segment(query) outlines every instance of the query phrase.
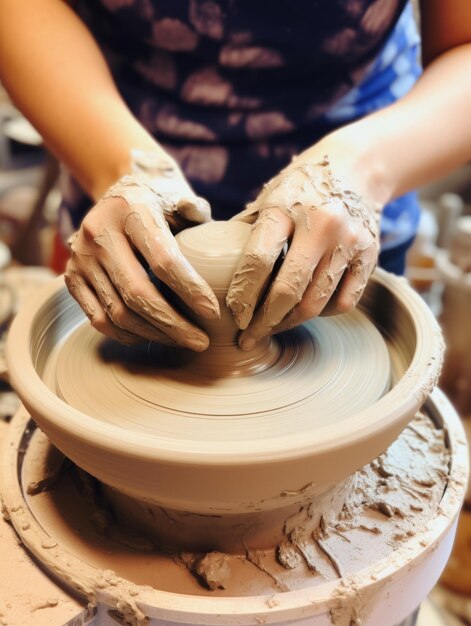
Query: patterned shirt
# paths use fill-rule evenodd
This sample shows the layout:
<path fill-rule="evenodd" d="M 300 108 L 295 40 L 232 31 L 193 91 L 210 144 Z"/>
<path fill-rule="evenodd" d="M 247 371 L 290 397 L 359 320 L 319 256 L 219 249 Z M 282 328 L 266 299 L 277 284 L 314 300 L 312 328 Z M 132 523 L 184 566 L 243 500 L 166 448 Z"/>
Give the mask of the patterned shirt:
<path fill-rule="evenodd" d="M 137 118 L 177 160 L 196 192 L 210 201 L 215 219 L 227 219 L 255 197 L 260 188 L 297 154 L 334 129 L 396 100 L 409 90 L 421 72 L 418 60 L 419 40 L 410 5 L 402 0 L 70 0 L 71 4 L 91 30 L 106 57 L 120 92 Z M 386 206 L 382 223 L 382 246 L 392 246 L 412 237 L 417 224 L 419 209 L 415 196 L 410 194 Z M 91 202 L 70 177 L 65 179 L 62 219 L 64 235 L 77 228 Z"/>

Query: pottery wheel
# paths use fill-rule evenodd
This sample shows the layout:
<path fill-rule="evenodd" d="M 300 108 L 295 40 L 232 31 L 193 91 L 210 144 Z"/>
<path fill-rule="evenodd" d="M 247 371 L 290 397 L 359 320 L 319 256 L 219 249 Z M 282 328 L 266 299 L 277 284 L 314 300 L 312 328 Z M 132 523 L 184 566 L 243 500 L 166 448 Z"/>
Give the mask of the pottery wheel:
<path fill-rule="evenodd" d="M 435 319 L 421 299 L 400 279 L 379 270 L 374 273 L 357 310 L 346 315 L 316 319 L 292 331 L 261 342 L 247 353 L 237 346 L 239 331 L 225 303 L 226 292 L 250 234 L 250 225 L 234 222 L 212 222 L 182 231 L 176 238 L 181 250 L 198 273 L 210 284 L 220 304 L 221 318 L 210 321 L 197 318 L 192 310 L 185 313 L 209 335 L 209 348 L 201 354 L 150 344 L 130 349 L 107 340 L 92 329 L 60 277 L 44 288 L 19 314 L 10 329 L 7 348 L 10 377 L 16 390 L 34 419 L 56 447 L 81 468 L 118 493 L 183 516 L 187 511 L 214 521 L 219 514 L 223 523 L 233 515 L 249 517 L 261 511 L 281 516 L 285 509 L 319 498 L 386 449 L 416 413 L 436 383 L 443 352 L 441 334 Z"/>
<path fill-rule="evenodd" d="M 199 452 L 273 451 L 315 439 L 315 432 L 325 426 L 340 425 L 343 420 L 373 404 L 390 389 L 390 357 L 382 336 L 365 314 L 358 310 L 348 315 L 317 319 L 294 330 L 262 343 L 252 352 L 243 353 L 235 342 L 214 340 L 206 353 L 196 354 L 151 344 L 135 347 L 124 347 L 107 340 L 85 322 L 77 327 L 58 345 L 49 359 L 45 382 L 67 404 L 96 419 L 160 439 L 168 450 Z M 223 309 L 226 286 L 218 282 L 226 273 L 229 281 L 247 237 L 247 225 L 230 226 L 232 248 L 229 252 L 224 235 L 228 228 L 227 223 L 213 223 L 208 233 L 207 225 L 187 231 L 180 243 L 183 251 L 212 286 Z M 207 269 L 215 267 L 214 257 L 219 257 L 217 278 L 207 274 Z M 198 231 L 204 233 L 204 244 L 198 241 Z M 226 312 L 221 323 L 231 325 Z M 214 336 L 214 327 L 206 330 Z M 210 250 L 206 257 L 201 253 Z"/>
<path fill-rule="evenodd" d="M 389 388 L 389 355 L 380 334 L 362 313 L 356 313 L 345 319 L 329 318 L 318 320 L 275 340 L 280 349 L 268 366 L 258 372 L 218 378 L 196 368 L 192 359 L 177 355 L 160 346 L 152 344 L 135 348 L 129 348 L 108 343 L 86 323 L 69 336 L 61 346 L 50 365 L 49 384 L 66 403 L 95 418 L 124 427 L 165 438 L 168 444 L 189 449 L 238 444 L 265 446 L 268 439 L 283 437 L 305 438 L 307 431 L 314 431 L 324 425 L 337 423 L 377 401 Z"/>
<path fill-rule="evenodd" d="M 322 535 L 309 533 L 301 545 L 299 533 L 290 533 L 285 542 L 297 541 L 306 556 L 316 561 L 316 570 L 309 569 L 301 557 L 289 566 L 282 567 L 272 551 L 245 553 L 241 556 L 216 553 L 225 566 L 213 569 L 216 576 L 224 576 L 224 587 L 209 590 L 191 567 L 191 554 L 183 561 L 179 556 L 160 552 L 147 537 L 128 532 L 102 511 L 103 501 L 94 499 L 94 482 L 62 460 L 45 435 L 30 422 L 26 411 L 21 409 L 10 426 L 4 449 L 3 500 L 11 521 L 25 545 L 54 577 L 90 600 L 96 597 L 110 606 L 129 610 L 133 616 L 140 610 L 148 615 L 151 623 L 212 625 L 262 623 L 290 624 L 307 622 L 321 626 L 330 625 L 340 606 L 344 607 L 348 621 L 335 619 L 338 624 L 353 624 L 348 606 L 360 606 L 362 622 L 366 625 L 397 624 L 411 611 L 434 584 L 449 554 L 454 523 L 462 502 L 466 482 L 467 450 L 459 418 L 438 389 L 413 423 L 399 438 L 385 455 L 360 471 L 349 496 L 348 514 L 324 523 Z M 403 511 L 402 515 L 384 513 L 386 503 Z M 369 602 L 364 606 L 357 601 L 366 596 Z M 376 510 L 374 502 L 383 502 L 382 510 Z M 422 478 L 428 485 L 416 483 Z M 312 521 L 302 518 L 303 525 Z"/>

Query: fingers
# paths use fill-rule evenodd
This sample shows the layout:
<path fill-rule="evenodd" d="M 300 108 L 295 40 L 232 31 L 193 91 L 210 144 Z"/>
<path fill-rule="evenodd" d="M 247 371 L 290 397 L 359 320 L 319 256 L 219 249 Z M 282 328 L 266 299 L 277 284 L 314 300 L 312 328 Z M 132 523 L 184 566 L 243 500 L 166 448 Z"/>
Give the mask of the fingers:
<path fill-rule="evenodd" d="M 218 301 L 208 284 L 199 275 L 181 252 L 176 241 L 165 223 L 160 223 L 155 217 L 144 211 L 132 211 L 125 219 L 125 231 L 138 251 L 143 255 L 156 277 L 161 280 L 173 291 L 191 308 L 198 314 L 207 319 L 216 319 L 220 316 Z"/>
<path fill-rule="evenodd" d="M 235 221 L 239 221 L 250 224 L 254 224 L 259 216 L 259 210 L 257 201 L 252 203 L 248 204 L 246 208 L 231 218 L 230 217 L 230 221 L 234 220 Z"/>
<path fill-rule="evenodd" d="M 179 345 L 198 351 L 203 351 L 208 347 L 209 339 L 205 333 L 188 321 L 169 304 L 150 281 L 146 272 L 135 256 L 124 236 L 121 240 L 114 240 L 112 248 L 105 246 L 100 255 L 100 262 L 126 306 Z"/>
<path fill-rule="evenodd" d="M 285 317 L 277 326 L 271 329 L 271 334 L 278 333 L 292 328 L 323 313 L 334 295 L 336 290 L 344 275 L 348 264 L 348 256 L 344 254 L 341 246 L 337 246 L 332 254 L 323 258 L 313 274 L 312 279 L 301 300 Z"/>
<path fill-rule="evenodd" d="M 120 329 L 148 340 L 167 345 L 177 345 L 169 336 L 160 331 L 140 316 L 128 308 L 125 304 L 120 295 L 103 269 L 95 263 L 88 270 L 88 278 L 93 289 L 101 305 L 114 327 Z"/>
<path fill-rule="evenodd" d="M 262 337 L 298 324 L 323 312 L 332 298 L 340 311 L 348 310 L 354 306 L 362 292 L 375 261 L 378 236 L 373 208 L 347 186 L 350 176 L 344 181 L 335 177 L 328 158 L 324 157 L 320 162 L 296 160 L 265 186 L 256 201 L 235 218 L 250 223 L 255 219 L 255 227 L 269 213 L 279 222 L 280 213 L 290 220 L 294 234 L 290 249 L 263 303 L 248 326 L 246 322 L 251 318 L 269 274 L 257 266 L 258 255 L 252 263 L 258 273 L 258 278 L 251 277 L 249 269 L 242 265 L 252 283 L 242 274 L 236 291 L 229 293 L 228 301 L 241 328 L 245 329 L 240 338 L 241 348 L 248 350 Z M 347 267 L 349 271 L 343 280 Z"/>
<path fill-rule="evenodd" d="M 345 248 L 340 245 L 334 249 L 331 255 L 322 259 L 313 274 L 312 279 L 301 300 L 284 318 L 277 326 L 270 327 L 262 323 L 258 324 L 258 319 L 246 332 L 241 335 L 240 342 L 242 349 L 247 350 L 251 349 L 256 342 L 268 334 L 275 334 L 293 328 L 306 321 L 324 313 L 331 314 L 346 313 L 355 308 L 365 288 L 369 277 L 375 266 L 377 258 L 377 250 L 374 245 L 361 252 L 353 259 L 349 261 L 349 255 Z"/>
<path fill-rule="evenodd" d="M 198 224 L 205 223 L 211 220 L 211 209 L 209 203 L 203 198 L 188 195 L 179 199 L 173 208 L 164 210 L 165 218 L 172 232 L 178 232 L 183 229 Z"/>
<path fill-rule="evenodd" d="M 227 305 L 231 310 L 239 328 L 245 329 L 251 321 L 256 306 L 264 291 L 275 264 L 285 244 L 293 229 L 293 225 L 290 219 L 280 211 L 274 209 L 269 212 L 262 213 L 255 225 L 246 246 L 241 260 L 231 282 L 226 299 Z"/>
<path fill-rule="evenodd" d="M 338 244 L 330 255 L 325 254 L 332 244 L 337 228 L 337 218 L 331 216 L 329 220 L 318 220 L 317 228 L 312 230 L 302 217 L 294 222 L 296 229 L 287 255 L 273 283 L 263 304 L 250 325 L 240 338 L 240 346 L 247 351 L 261 338 L 273 333 L 289 313 L 289 324 L 294 325 L 317 315 L 330 297 L 347 265 L 348 258 L 344 253 L 344 248 Z"/>
<path fill-rule="evenodd" d="M 377 258 L 377 252 L 374 246 L 363 252 L 350 262 L 346 261 L 348 257 L 338 252 L 340 247 L 339 245 L 328 260 L 323 259 L 316 268 L 311 281 L 300 302 L 276 325 L 268 321 L 262 310 L 253 323 L 246 332 L 241 335 L 239 342 L 242 350 L 250 350 L 256 342 L 265 336 L 285 331 L 295 327 L 310 319 L 327 312 L 328 315 L 346 313 L 354 309 L 362 295 L 367 284 L 369 277 L 375 266 Z"/>
<path fill-rule="evenodd" d="M 67 272 L 65 275 L 65 281 L 69 291 L 72 296 L 77 302 L 87 316 L 92 326 L 98 331 L 105 335 L 126 345 L 130 345 L 142 342 L 142 338 L 118 327 L 113 324 L 103 309 L 98 298 L 92 291 L 83 277 L 73 272 Z"/>
<path fill-rule="evenodd" d="M 359 254 L 350 264 L 343 278 L 338 290 L 329 307 L 329 314 L 342 313 L 348 312 L 356 307 L 367 285 L 368 279 L 375 267 L 377 260 L 377 248 L 373 245 Z"/>
<path fill-rule="evenodd" d="M 218 301 L 209 286 L 197 273 L 181 252 L 171 232 L 167 221 L 187 223 L 201 223 L 211 219 L 209 203 L 195 195 L 177 167 L 163 168 L 159 167 L 155 178 L 138 174 L 123 177 L 107 193 L 85 218 L 78 233 L 71 241 L 72 257 L 68 271 L 68 282 L 77 300 L 104 333 L 114 337 L 142 336 L 147 339 L 180 345 L 199 351 L 207 348 L 209 340 L 206 334 L 187 320 L 169 304 L 150 280 L 141 262 L 145 260 L 155 276 L 167 285 L 181 300 L 202 317 L 213 319 L 220 316 Z"/>
<path fill-rule="evenodd" d="M 248 336 L 252 335 L 256 338 L 269 334 L 270 330 L 278 325 L 295 306 L 302 301 L 310 283 L 315 269 L 319 263 L 323 250 L 322 242 L 309 242 L 301 233 L 298 237 L 295 233 L 290 249 L 280 270 L 270 289 L 267 297 L 252 327 Z"/>
<path fill-rule="evenodd" d="M 169 225 L 177 227 L 204 223 L 211 220 L 211 211 L 209 203 L 203 198 L 196 196 L 191 187 L 176 163 L 163 159 L 158 158 L 150 168 L 146 164 L 144 168 L 139 165 L 134 176 L 135 187 L 139 187 L 138 183 L 144 183 L 146 187 L 154 192 L 160 199 L 160 209 L 164 212 Z"/>
<path fill-rule="evenodd" d="M 197 224 L 205 223 L 211 220 L 211 209 L 209 203 L 203 198 L 195 196 L 183 197 L 179 199 L 176 205 L 176 211 L 179 216 L 188 221 Z"/>

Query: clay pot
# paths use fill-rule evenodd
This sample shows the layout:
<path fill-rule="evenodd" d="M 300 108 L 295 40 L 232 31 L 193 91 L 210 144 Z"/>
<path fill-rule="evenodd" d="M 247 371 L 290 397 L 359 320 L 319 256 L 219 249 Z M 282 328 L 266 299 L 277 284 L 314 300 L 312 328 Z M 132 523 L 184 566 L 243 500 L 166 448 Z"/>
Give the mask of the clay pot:
<path fill-rule="evenodd" d="M 440 329 L 430 311 L 405 281 L 378 269 L 372 277 L 356 313 L 317 320 L 289 335 L 299 339 L 281 339 L 251 357 L 237 349 L 232 337 L 232 352 L 239 368 L 247 367 L 250 375 L 231 379 L 232 357 L 221 367 L 214 368 L 210 351 L 183 361 L 197 383 L 182 390 L 180 366 L 165 370 L 164 382 L 159 382 L 158 349 L 156 369 L 144 371 L 144 397 L 137 403 L 141 406 L 151 403 L 150 411 L 142 421 L 120 400 L 108 414 L 100 403 L 105 396 L 114 397 L 120 375 L 131 386 L 135 369 L 131 359 L 124 368 L 102 353 L 103 339 L 92 329 L 60 278 L 45 287 L 20 313 L 11 327 L 7 351 L 11 382 L 28 410 L 53 443 L 77 465 L 121 493 L 152 505 L 206 515 L 246 514 L 255 511 L 274 510 L 318 497 L 384 451 L 418 410 L 435 385 L 440 368 L 443 348 Z M 209 277 L 214 287 L 224 292 L 248 235 L 247 226 L 215 222 L 186 231 L 182 247 L 191 260 L 191 238 L 197 237 L 199 250 L 208 250 L 197 269 L 204 275 L 204 266 L 219 269 Z M 323 412 L 318 414 L 308 405 L 317 394 L 310 392 L 328 367 L 314 368 L 318 358 L 335 372 L 320 386 L 330 388 L 330 401 L 341 412 L 329 411 L 329 397 L 323 397 Z M 276 363 L 280 349 L 292 351 L 293 368 L 304 362 L 301 380 L 297 373 L 290 384 L 282 387 L 292 365 L 275 369 L 277 378 L 268 385 L 270 353 Z M 357 340 L 365 328 L 380 339 L 371 351 L 382 367 L 368 368 L 368 343 Z M 363 386 L 343 387 L 334 378 L 339 367 L 347 378 L 359 376 Z M 221 381 L 240 386 L 230 402 L 217 394 Z M 192 413 L 177 404 L 192 391 L 195 402 Z M 352 348 L 341 356 L 339 348 L 321 342 L 323 337 L 341 346 L 350 341 Z M 151 397 L 157 387 L 161 395 L 169 388 L 167 403 Z M 254 379 L 265 385 L 264 395 L 257 396 Z M 71 392 L 77 407 L 61 399 Z M 376 386 L 377 397 L 370 402 L 368 394 Z M 244 380 L 253 387 L 244 396 Z M 126 391 L 126 397 L 136 396 L 136 390 Z M 260 378 L 253 374 L 262 363 Z M 378 383 L 374 369 L 381 370 Z M 168 430 L 158 431 L 162 422 Z M 87 384 L 95 389 L 93 398 Z M 207 246 L 200 244 L 207 235 Z"/>

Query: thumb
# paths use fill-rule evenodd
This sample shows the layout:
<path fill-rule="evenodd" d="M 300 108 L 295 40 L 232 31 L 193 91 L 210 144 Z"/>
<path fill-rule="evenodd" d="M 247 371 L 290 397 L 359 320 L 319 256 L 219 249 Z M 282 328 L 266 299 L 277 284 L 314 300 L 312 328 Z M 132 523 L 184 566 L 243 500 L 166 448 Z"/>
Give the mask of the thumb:
<path fill-rule="evenodd" d="M 176 205 L 176 211 L 177 215 L 185 220 L 198 224 L 204 223 L 211 220 L 211 209 L 209 203 L 204 198 L 196 196 L 187 196 L 179 199 Z"/>
<path fill-rule="evenodd" d="M 244 210 L 232 217 L 230 221 L 238 221 L 250 224 L 254 224 L 257 219 L 258 219 L 259 215 L 259 211 L 257 202 L 253 202 L 248 204 Z"/>

